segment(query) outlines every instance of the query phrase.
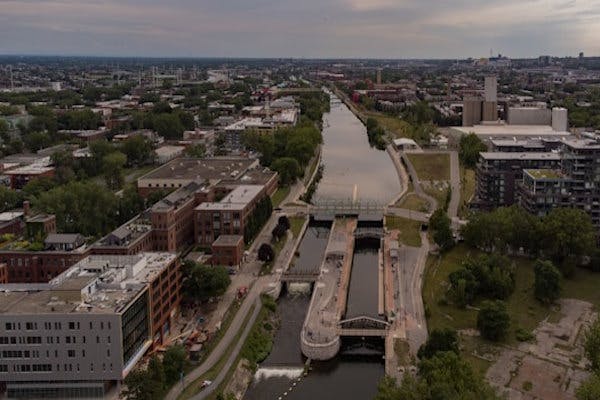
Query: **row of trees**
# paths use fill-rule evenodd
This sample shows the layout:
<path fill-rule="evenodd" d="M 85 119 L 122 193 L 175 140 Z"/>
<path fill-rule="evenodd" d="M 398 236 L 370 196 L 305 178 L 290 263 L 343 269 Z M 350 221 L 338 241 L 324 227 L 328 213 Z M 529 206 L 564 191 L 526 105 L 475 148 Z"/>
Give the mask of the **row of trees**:
<path fill-rule="evenodd" d="M 243 142 L 245 147 L 260 153 L 260 160 L 262 165 L 266 166 L 279 173 L 280 184 L 286 186 L 295 182 L 297 178 L 302 176 L 307 165 L 315 153 L 317 147 L 322 141 L 321 132 L 311 120 L 302 118 L 296 127 L 278 129 L 272 135 L 262 134 L 255 131 L 248 131 L 244 133 Z"/>
<path fill-rule="evenodd" d="M 489 213 L 479 213 L 472 216 L 467 224 L 462 230 L 462 234 L 466 243 L 472 247 L 491 252 L 517 254 L 521 253 L 533 257 L 543 257 L 551 260 L 559 267 L 565 276 L 571 275 L 574 271 L 574 267 L 579 264 L 587 257 L 593 257 L 592 267 L 597 264 L 596 247 L 596 232 L 588 214 L 581 210 L 572 208 L 557 208 L 550 211 L 546 216 L 540 217 L 531 214 L 517 206 L 499 208 Z"/>
<path fill-rule="evenodd" d="M 494 255 L 483 255 L 475 259 L 468 259 L 464 261 L 463 267 L 453 272 L 449 276 L 450 287 L 449 293 L 459 307 L 465 307 L 472 304 L 481 299 L 486 299 L 480 303 L 477 321 L 477 326 L 484 338 L 495 341 L 502 340 L 508 332 L 510 324 L 510 316 L 505 302 L 514 291 L 516 283 L 515 278 L 515 267 L 506 256 Z M 559 298 L 561 291 L 560 273 L 551 261 L 537 260 L 534 267 L 535 274 L 534 293 L 535 298 L 545 304 L 551 304 Z"/>
<path fill-rule="evenodd" d="M 385 129 L 379 125 L 378 121 L 375 118 L 369 117 L 366 122 L 366 126 L 369 143 L 371 147 L 376 147 L 377 149 L 384 150 L 386 146 L 385 137 Z"/>
<path fill-rule="evenodd" d="M 163 399 L 168 389 L 174 384 L 179 381 L 181 376 L 189 365 L 186 349 L 181 345 L 175 345 L 168 348 L 164 354 L 162 360 L 155 356 L 151 358 L 146 369 L 137 369 L 128 374 L 124 381 L 126 388 L 123 393 L 127 400 L 156 400 Z"/>
<path fill-rule="evenodd" d="M 264 196 L 257 204 L 254 210 L 246 222 L 244 229 L 244 240 L 246 244 L 250 243 L 256 236 L 260 231 L 264 225 L 269 219 L 272 213 L 273 209 L 271 199 L 269 196 Z"/>
<path fill-rule="evenodd" d="M 36 188 L 27 186 L 24 191 L 25 197 L 31 201 L 34 208 L 43 212 L 56 215 L 57 229 L 61 232 L 77 232 L 86 236 L 99 237 L 111 231 L 136 215 L 149 205 L 152 200 L 146 201 L 138 194 L 134 185 L 125 188 L 121 197 L 92 182 L 72 182 L 44 191 L 44 181 L 36 181 Z"/>

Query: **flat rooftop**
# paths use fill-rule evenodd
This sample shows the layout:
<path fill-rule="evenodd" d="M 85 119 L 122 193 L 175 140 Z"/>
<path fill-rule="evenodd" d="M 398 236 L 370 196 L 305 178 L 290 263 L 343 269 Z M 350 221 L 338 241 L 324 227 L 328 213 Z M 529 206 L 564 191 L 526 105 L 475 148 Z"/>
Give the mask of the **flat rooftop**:
<path fill-rule="evenodd" d="M 237 210 L 242 209 L 257 197 L 264 188 L 264 185 L 240 185 L 218 202 L 205 202 L 196 207 L 196 210 Z"/>
<path fill-rule="evenodd" d="M 480 155 L 482 159 L 489 160 L 558 160 L 562 159 L 558 153 L 550 152 L 481 152 Z"/>
<path fill-rule="evenodd" d="M 172 161 L 154 170 L 139 178 L 138 183 L 148 180 L 184 180 L 188 181 L 193 180 L 213 180 L 229 178 L 238 178 L 251 167 L 258 165 L 258 160 L 242 157 L 217 157 L 215 158 L 202 159 L 192 158 L 180 158 Z"/>
<path fill-rule="evenodd" d="M 597 141 L 592 139 L 577 139 L 574 138 L 566 140 L 563 142 L 568 146 L 577 149 L 585 149 L 596 150 L 600 149 L 600 142 Z"/>
<path fill-rule="evenodd" d="M 519 125 L 497 124 L 486 124 L 484 125 L 480 125 L 460 127 L 454 127 L 452 128 L 465 134 L 474 133 L 479 136 L 494 137 L 513 137 L 528 136 L 533 137 L 556 136 L 570 136 L 571 134 L 565 131 L 554 131 L 550 125 Z"/>
<path fill-rule="evenodd" d="M 532 178 L 541 180 L 544 179 L 559 179 L 563 177 L 562 173 L 558 170 L 546 169 L 525 169 L 523 173 L 530 175 Z"/>
<path fill-rule="evenodd" d="M 0 313 L 7 314 L 95 313 L 104 314 L 118 313 L 142 292 L 148 284 L 176 259 L 177 255 L 169 253 L 141 253 L 136 255 L 124 256 L 94 255 L 85 258 L 46 284 L 10 284 L 0 285 Z"/>
<path fill-rule="evenodd" d="M 213 243 L 212 245 L 217 246 L 233 246 L 238 245 L 240 241 L 243 241 L 243 236 L 241 235 L 220 235 Z"/>

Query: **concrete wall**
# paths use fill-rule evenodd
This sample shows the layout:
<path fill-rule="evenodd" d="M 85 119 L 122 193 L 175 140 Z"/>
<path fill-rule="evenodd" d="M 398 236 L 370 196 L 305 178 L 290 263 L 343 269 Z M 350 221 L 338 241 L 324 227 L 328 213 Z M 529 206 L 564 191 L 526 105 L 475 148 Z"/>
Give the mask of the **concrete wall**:
<path fill-rule="evenodd" d="M 552 109 L 552 126 L 554 131 L 562 132 L 567 131 L 568 127 L 568 116 L 567 109 L 563 108 L 556 107 Z"/>
<path fill-rule="evenodd" d="M 482 100 L 478 98 L 465 98 L 463 102 L 463 116 L 462 126 L 472 126 L 480 123 L 482 119 Z"/>
<path fill-rule="evenodd" d="M 543 108 L 514 107 L 513 107 L 510 107 L 508 111 L 508 116 L 507 121 L 509 125 L 551 125 L 552 118 L 552 114 L 551 110 Z"/>

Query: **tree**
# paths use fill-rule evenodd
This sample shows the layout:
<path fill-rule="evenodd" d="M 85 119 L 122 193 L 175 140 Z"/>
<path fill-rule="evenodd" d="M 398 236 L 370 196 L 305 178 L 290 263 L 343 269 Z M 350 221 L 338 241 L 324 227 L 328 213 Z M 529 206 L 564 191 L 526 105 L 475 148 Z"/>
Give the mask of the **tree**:
<path fill-rule="evenodd" d="M 503 301 L 498 300 L 494 301 L 486 301 L 482 302 L 477 319 L 477 326 L 481 333 L 482 337 L 489 340 L 496 341 L 502 340 L 506 335 L 510 325 L 510 317 L 507 310 L 506 305 Z"/>
<path fill-rule="evenodd" d="M 442 251 L 446 251 L 453 247 L 455 243 L 451 227 L 451 222 L 445 211 L 439 207 L 432 215 L 430 219 L 430 226 L 433 231 L 433 238 L 435 242 L 440 248 Z"/>
<path fill-rule="evenodd" d="M 12 209 L 19 206 L 22 203 L 23 199 L 22 193 L 15 191 L 4 186 L 0 185 L 0 211 L 6 211 Z"/>
<path fill-rule="evenodd" d="M 103 167 L 103 172 L 106 183 L 109 188 L 114 190 L 119 189 L 123 186 L 124 182 L 123 169 L 127 161 L 126 155 L 118 151 L 105 155 L 102 161 Z"/>
<path fill-rule="evenodd" d="M 290 229 L 291 225 L 289 219 L 287 215 L 281 215 L 278 219 L 278 224 L 283 226 L 286 230 Z"/>
<path fill-rule="evenodd" d="M 479 138 L 475 133 L 470 133 L 461 137 L 459 145 L 459 158 L 461 162 L 465 167 L 470 168 L 474 168 L 479 158 L 480 152 L 484 152 L 488 149 L 483 142 Z"/>
<path fill-rule="evenodd" d="M 164 360 L 162 363 L 155 355 L 150 359 L 147 371 L 149 375 L 150 381 L 150 386 L 154 386 L 153 392 L 161 395 L 165 388 L 166 376 L 164 366 Z"/>
<path fill-rule="evenodd" d="M 561 266 L 568 256 L 576 259 L 582 256 L 592 255 L 596 241 L 596 231 L 592 224 L 590 217 L 587 213 L 581 210 L 573 208 L 554 208 L 543 219 L 542 224 L 543 248 L 544 253 L 557 265 Z"/>
<path fill-rule="evenodd" d="M 596 319 L 585 331 L 584 336 L 584 348 L 586 356 L 590 362 L 593 370 L 600 373 L 600 319 Z"/>
<path fill-rule="evenodd" d="M 560 271 L 549 261 L 537 260 L 534 267 L 535 275 L 534 293 L 536 298 L 543 303 L 550 304 L 557 300 L 560 296 L 561 289 L 560 282 Z"/>
<path fill-rule="evenodd" d="M 153 144 L 149 139 L 141 135 L 134 135 L 126 140 L 121 146 L 120 151 L 126 155 L 127 163 L 130 166 L 141 166 L 152 162 L 154 158 Z"/>
<path fill-rule="evenodd" d="M 39 195 L 52 189 L 58 184 L 52 178 L 44 177 L 34 179 L 30 180 L 23 188 L 22 191 L 27 199 L 31 200 L 39 196 Z"/>
<path fill-rule="evenodd" d="M 295 182 L 297 178 L 301 172 L 299 163 L 293 158 L 287 157 L 283 157 L 275 160 L 270 168 L 279 173 L 280 184 L 283 186 L 287 186 Z"/>
<path fill-rule="evenodd" d="M 52 144 L 52 140 L 48 133 L 42 132 L 31 132 L 24 137 L 24 142 L 28 149 L 32 152 L 36 152 L 41 149 L 48 147 Z"/>
<path fill-rule="evenodd" d="M 588 379 L 583 382 L 580 387 L 576 389 L 576 396 L 577 400 L 595 400 L 600 399 L 600 375 L 597 373 L 593 373 Z"/>
<path fill-rule="evenodd" d="M 201 144 L 196 144 L 191 146 L 186 149 L 186 153 L 189 157 L 200 158 L 204 158 L 204 157 L 206 153 L 206 147 L 205 145 L 200 143 Z"/>
<path fill-rule="evenodd" d="M 38 199 L 32 204 L 37 210 L 50 214 L 54 214 L 56 218 L 58 231 L 65 232 L 78 232 L 85 236 L 102 236 L 115 228 L 117 221 L 117 200 L 115 194 L 92 182 L 71 182 L 65 185 L 59 186 L 40 194 Z"/>
<path fill-rule="evenodd" d="M 259 247 L 258 252 L 258 259 L 261 261 L 265 262 L 269 262 L 273 260 L 275 255 L 273 249 L 269 244 L 265 243 L 264 243 Z"/>
<path fill-rule="evenodd" d="M 150 360 L 147 370 L 136 369 L 129 373 L 125 379 L 126 390 L 123 393 L 127 400 L 158 400 L 163 398 L 165 385 L 165 375 L 163 369 L 162 364 L 158 358 L 154 355 Z"/>
<path fill-rule="evenodd" d="M 454 352 L 440 352 L 432 357 L 422 360 L 419 365 L 419 380 L 426 382 L 426 388 L 421 390 L 425 392 L 421 398 L 430 400 L 439 399 L 449 400 L 470 399 L 496 399 L 495 393 L 485 381 L 473 371 L 470 365 Z"/>
<path fill-rule="evenodd" d="M 178 116 L 176 114 L 166 113 L 156 115 L 153 119 L 153 124 L 154 128 L 158 134 L 166 139 L 181 139 L 183 135 L 185 128 Z"/>
<path fill-rule="evenodd" d="M 431 333 L 426 343 L 419 348 L 417 355 L 420 359 L 430 358 L 434 356 L 439 352 L 451 351 L 459 355 L 458 338 L 456 331 L 447 328 L 445 329 L 434 329 Z"/>
<path fill-rule="evenodd" d="M 278 224 L 273 228 L 272 232 L 272 236 L 275 241 L 279 241 L 286 233 L 287 230 L 284 225 Z"/>
<path fill-rule="evenodd" d="M 199 264 L 192 262 L 185 262 L 183 270 L 183 290 L 186 296 L 196 301 L 203 302 L 213 297 L 222 296 L 231 282 L 229 274 L 225 267 L 219 266 L 208 266 Z"/>
<path fill-rule="evenodd" d="M 166 379 L 166 384 L 170 385 L 178 381 L 181 375 L 185 369 L 188 362 L 186 349 L 181 345 L 174 345 L 169 347 L 164 354 L 162 363 Z"/>

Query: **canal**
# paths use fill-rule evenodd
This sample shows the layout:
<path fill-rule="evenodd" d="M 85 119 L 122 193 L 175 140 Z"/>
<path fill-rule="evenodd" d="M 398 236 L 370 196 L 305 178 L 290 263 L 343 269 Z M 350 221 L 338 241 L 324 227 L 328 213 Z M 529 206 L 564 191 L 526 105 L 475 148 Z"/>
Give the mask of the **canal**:
<path fill-rule="evenodd" d="M 322 163 L 324 167 L 323 175 L 313 199 L 315 203 L 331 200 L 357 200 L 375 202 L 382 204 L 388 204 L 400 191 L 400 184 L 397 173 L 387 153 L 370 147 L 365 127 L 357 117 L 335 95 L 331 94 L 331 109 L 323 118 L 323 132 Z"/>
<path fill-rule="evenodd" d="M 326 362 L 312 362 L 310 371 L 306 378 L 302 376 L 305 359 L 300 351 L 300 332 L 310 301 L 310 285 L 290 285 L 279 300 L 277 312 L 281 323 L 275 338 L 272 352 L 259 368 L 245 396 L 245 400 L 266 400 L 283 398 L 292 400 L 311 399 L 334 399 L 357 400 L 371 399 L 376 395 L 378 382 L 385 374 L 381 351 L 371 355 L 352 352 L 345 353 L 344 349 L 356 347 L 354 343 L 343 344 L 341 353 L 333 360 Z M 323 117 L 323 135 L 322 160 L 324 172 L 313 199 L 314 203 L 343 200 L 350 201 L 375 202 L 384 206 L 400 192 L 400 183 L 395 169 L 387 153 L 370 147 L 365 127 L 339 99 L 331 94 L 331 110 Z M 377 316 L 378 242 L 360 240 L 354 255 L 347 314 L 368 315 Z M 317 225 L 312 222 L 302 240 L 292 268 L 299 272 L 319 266 L 328 240 L 329 228 Z"/>

